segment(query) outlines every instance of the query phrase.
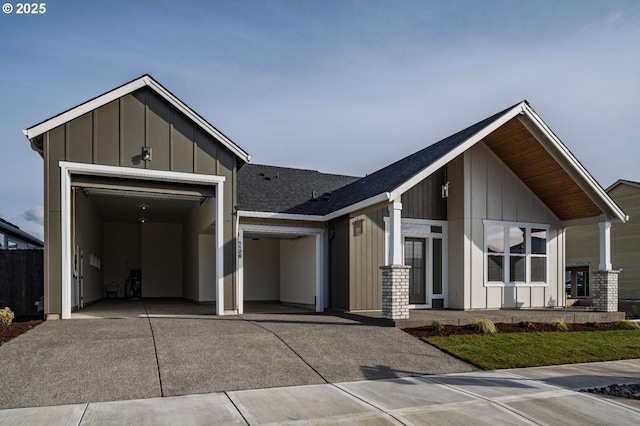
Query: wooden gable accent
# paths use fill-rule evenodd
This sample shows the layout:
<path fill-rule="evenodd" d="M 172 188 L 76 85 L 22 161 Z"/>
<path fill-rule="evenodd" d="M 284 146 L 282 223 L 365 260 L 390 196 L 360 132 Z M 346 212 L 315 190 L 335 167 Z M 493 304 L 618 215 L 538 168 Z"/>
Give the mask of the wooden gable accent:
<path fill-rule="evenodd" d="M 602 215 L 602 210 L 592 201 L 586 193 L 516 117 L 509 121 L 486 137 L 483 141 L 561 220 L 568 220 L 592 217 Z"/>

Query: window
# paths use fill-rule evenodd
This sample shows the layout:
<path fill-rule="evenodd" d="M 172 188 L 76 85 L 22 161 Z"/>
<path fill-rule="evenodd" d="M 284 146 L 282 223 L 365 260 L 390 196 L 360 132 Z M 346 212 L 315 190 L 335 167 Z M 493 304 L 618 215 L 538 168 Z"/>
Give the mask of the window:
<path fill-rule="evenodd" d="M 496 284 L 516 284 L 547 283 L 547 252 L 548 228 L 539 225 L 519 224 L 485 221 L 486 282 Z"/>
<path fill-rule="evenodd" d="M 589 271 L 576 271 L 576 297 L 589 297 Z"/>

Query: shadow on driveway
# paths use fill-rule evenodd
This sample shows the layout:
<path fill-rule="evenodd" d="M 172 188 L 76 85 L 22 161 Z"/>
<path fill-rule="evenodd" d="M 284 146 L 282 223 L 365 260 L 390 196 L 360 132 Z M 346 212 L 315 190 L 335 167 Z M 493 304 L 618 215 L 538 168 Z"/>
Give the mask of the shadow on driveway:
<path fill-rule="evenodd" d="M 306 314 L 247 314 L 242 316 L 208 317 L 158 317 L 96 320 L 48 321 L 0 347 L 0 409 L 120 400 L 274 387 L 343 382 L 360 380 L 475 371 L 473 367 L 436 349 L 395 328 L 373 326 L 330 315 Z"/>

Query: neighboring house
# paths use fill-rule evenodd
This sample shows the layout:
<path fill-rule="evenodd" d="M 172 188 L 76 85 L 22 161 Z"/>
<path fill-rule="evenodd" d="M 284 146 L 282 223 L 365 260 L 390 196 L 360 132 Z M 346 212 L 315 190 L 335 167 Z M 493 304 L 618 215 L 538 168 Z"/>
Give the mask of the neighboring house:
<path fill-rule="evenodd" d="M 599 254 L 598 240 L 599 236 L 599 230 L 597 225 L 586 225 L 577 227 L 569 228 L 566 233 L 567 251 L 567 291 L 572 298 L 590 298 L 593 294 L 590 277 L 594 271 L 598 270 Z M 612 267 L 622 271 L 619 276 L 619 299 L 626 299 L 640 301 L 640 221 L 635 220 L 624 224 L 614 221 L 611 231 L 611 249 L 613 261 Z M 640 183 L 621 179 L 609 187 L 606 191 L 611 198 L 627 213 L 632 217 L 640 216 Z"/>
<path fill-rule="evenodd" d="M 23 231 L 17 226 L 1 218 L 0 219 L 0 250 L 5 249 L 11 250 L 20 249 L 41 249 L 44 247 L 44 243 L 37 238 Z"/>
<path fill-rule="evenodd" d="M 105 296 L 105 285 L 120 285 L 133 273 L 142 275 L 142 297 L 183 297 L 200 303 L 216 302 L 216 314 L 242 313 L 246 301 L 275 301 L 323 309 L 381 310 L 386 318 L 406 317 L 409 308 L 479 309 L 564 306 L 565 228 L 577 223 L 594 222 L 627 221 L 627 215 L 618 207 L 526 102 L 521 102 L 443 140 L 363 178 L 319 173 L 315 171 L 249 164 L 249 155 L 148 75 L 144 76 L 25 130 L 33 148 L 44 157 L 45 185 L 45 309 L 50 316 L 68 318 L 72 309 Z M 603 271 L 610 270 L 608 231 L 601 234 Z M 604 272 L 602 289 L 614 288 L 614 275 Z M 603 296 L 601 310 L 613 310 L 608 293 Z"/>

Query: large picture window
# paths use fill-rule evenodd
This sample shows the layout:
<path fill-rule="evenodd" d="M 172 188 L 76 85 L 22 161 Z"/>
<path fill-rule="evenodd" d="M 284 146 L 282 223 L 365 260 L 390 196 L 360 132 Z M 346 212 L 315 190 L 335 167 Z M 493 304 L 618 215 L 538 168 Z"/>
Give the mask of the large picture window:
<path fill-rule="evenodd" d="M 497 222 L 485 221 L 485 240 L 486 268 L 485 281 L 489 284 L 547 284 L 547 254 L 548 226 L 529 224 Z"/>

